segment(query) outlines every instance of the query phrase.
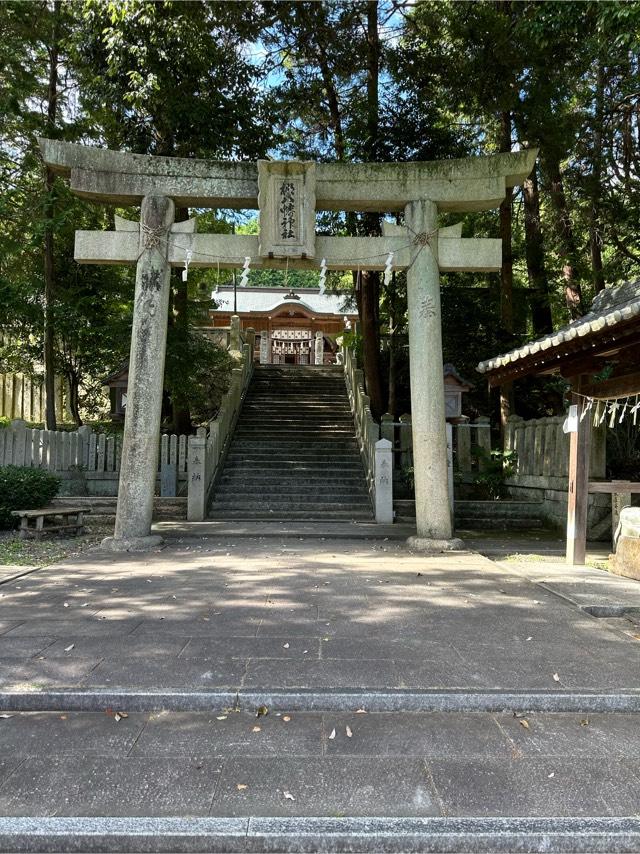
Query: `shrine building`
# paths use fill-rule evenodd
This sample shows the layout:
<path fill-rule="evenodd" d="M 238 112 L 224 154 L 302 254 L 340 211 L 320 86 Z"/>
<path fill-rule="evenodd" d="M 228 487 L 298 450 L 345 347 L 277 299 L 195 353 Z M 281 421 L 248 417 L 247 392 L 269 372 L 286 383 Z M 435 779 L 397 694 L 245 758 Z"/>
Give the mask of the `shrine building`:
<path fill-rule="evenodd" d="M 242 331 L 252 327 L 256 332 L 255 361 L 264 364 L 310 365 L 335 363 L 338 349 L 337 339 L 347 330 L 354 329 L 358 318 L 357 312 L 345 305 L 347 299 L 346 295 L 323 293 L 320 288 L 301 288 L 294 292 L 277 286 L 236 288 L 235 295 L 233 284 L 218 287 L 212 295 L 215 308 L 208 309 L 211 327 L 229 327 L 234 313 L 239 316 Z"/>

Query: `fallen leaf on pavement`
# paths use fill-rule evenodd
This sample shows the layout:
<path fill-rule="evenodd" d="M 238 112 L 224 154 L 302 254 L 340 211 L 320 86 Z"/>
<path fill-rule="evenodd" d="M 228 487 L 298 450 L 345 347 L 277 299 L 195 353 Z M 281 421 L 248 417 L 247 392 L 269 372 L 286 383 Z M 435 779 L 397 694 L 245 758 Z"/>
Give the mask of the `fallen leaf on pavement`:
<path fill-rule="evenodd" d="M 1 714 L 0 715 L 0 719 L 8 719 L 12 717 L 12 715 L 10 714 L 3 713 Z"/>
<path fill-rule="evenodd" d="M 287 715 L 286 715 L 282 717 L 282 720 L 285 722 L 289 722 L 291 719 L 291 717 Z"/>
<path fill-rule="evenodd" d="M 222 721 L 227 719 L 227 715 L 222 715 L 216 717 L 217 720 Z"/>
<path fill-rule="evenodd" d="M 353 733 L 352 732 L 351 728 L 347 725 L 346 726 L 346 733 L 347 737 L 351 738 Z"/>
<path fill-rule="evenodd" d="M 289 643 L 285 643 L 284 645 L 283 643 L 283 648 L 285 649 L 289 649 L 290 645 Z"/>
<path fill-rule="evenodd" d="M 551 772 L 548 776 L 549 779 L 553 778 L 555 776 L 555 772 Z"/>
<path fill-rule="evenodd" d="M 237 784 L 236 788 L 240 791 L 247 789 L 247 784 Z"/>
<path fill-rule="evenodd" d="M 284 798 L 290 800 L 295 801 L 295 797 L 289 792 L 285 790 L 283 794 L 284 794 Z"/>
<path fill-rule="evenodd" d="M 67 647 L 63 650 L 66 652 L 70 652 L 75 646 L 76 645 L 72 643 Z"/>
<path fill-rule="evenodd" d="M 558 673 L 554 673 L 553 676 L 554 681 L 559 682 L 560 682 L 560 678 Z"/>
<path fill-rule="evenodd" d="M 584 719 L 583 718 L 580 722 L 580 726 L 588 726 L 590 722 L 588 718 Z"/>
<path fill-rule="evenodd" d="M 520 719 L 519 722 L 522 727 L 526 729 L 528 729 L 531 727 L 526 719 Z"/>
<path fill-rule="evenodd" d="M 330 734 L 329 737 L 330 741 L 331 740 L 335 739 L 336 735 L 336 732 L 335 727 Z"/>
<path fill-rule="evenodd" d="M 367 711 L 363 708 L 358 708 L 355 713 L 358 714 L 367 714 Z"/>
<path fill-rule="evenodd" d="M 264 705 L 257 708 L 256 717 L 266 716 L 268 714 L 269 710 L 267 706 Z"/>
<path fill-rule="evenodd" d="M 261 731 L 261 727 L 259 726 L 255 726 L 252 728 L 252 732 L 256 733 Z"/>

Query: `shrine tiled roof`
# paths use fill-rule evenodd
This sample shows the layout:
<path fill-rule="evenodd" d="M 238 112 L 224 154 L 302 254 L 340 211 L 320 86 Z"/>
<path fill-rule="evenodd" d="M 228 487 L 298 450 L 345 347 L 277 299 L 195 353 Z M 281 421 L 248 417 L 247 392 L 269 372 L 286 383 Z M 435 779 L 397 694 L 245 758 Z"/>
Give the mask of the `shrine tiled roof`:
<path fill-rule="evenodd" d="M 315 314 L 326 314 L 339 316 L 356 314 L 353 310 L 345 307 L 346 296 L 341 294 L 320 293 L 317 288 L 299 288 L 293 296 L 281 288 L 279 293 L 277 288 L 265 289 L 248 287 L 244 288 L 237 287 L 236 293 L 237 313 L 246 314 L 254 312 L 263 314 L 272 312 L 284 306 L 301 307 Z M 217 306 L 211 311 L 227 313 L 233 311 L 234 301 L 233 289 L 225 287 L 212 294 L 212 298 Z"/>
<path fill-rule="evenodd" d="M 546 351 L 551 351 L 578 338 L 583 340 L 637 317 L 640 319 L 640 279 L 619 286 L 606 288 L 597 295 L 592 304 L 591 310 L 584 316 L 562 327 L 556 331 L 504 354 L 479 363 L 476 369 L 481 373 L 490 373 L 537 354 L 542 358 L 547 355 Z"/>

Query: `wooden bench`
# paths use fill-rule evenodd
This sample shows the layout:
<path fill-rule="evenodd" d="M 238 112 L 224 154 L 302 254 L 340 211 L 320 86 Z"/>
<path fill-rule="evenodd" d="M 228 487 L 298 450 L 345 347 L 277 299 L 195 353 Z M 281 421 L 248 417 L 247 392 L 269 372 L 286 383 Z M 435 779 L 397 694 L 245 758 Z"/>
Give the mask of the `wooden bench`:
<path fill-rule="evenodd" d="M 12 511 L 12 515 L 20 518 L 20 538 L 26 538 L 33 537 L 38 540 L 48 533 L 71 532 L 76 536 L 84 532 L 84 522 L 83 518 L 85 513 L 90 513 L 92 509 L 85 507 L 69 506 L 67 507 L 58 507 L 33 510 L 24 510 Z M 31 520 L 35 520 L 35 526 L 30 525 Z M 53 523 L 44 525 L 46 521 Z"/>

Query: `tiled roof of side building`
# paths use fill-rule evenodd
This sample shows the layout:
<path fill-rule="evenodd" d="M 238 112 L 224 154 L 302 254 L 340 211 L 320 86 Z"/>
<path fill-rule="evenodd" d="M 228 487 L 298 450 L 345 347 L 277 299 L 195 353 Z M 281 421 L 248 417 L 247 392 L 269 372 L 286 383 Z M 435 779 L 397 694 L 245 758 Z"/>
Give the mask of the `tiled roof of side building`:
<path fill-rule="evenodd" d="M 489 373 L 542 351 L 551 350 L 576 338 L 583 338 L 595 335 L 603 329 L 608 329 L 640 315 L 640 279 L 614 287 L 607 288 L 599 293 L 594 300 L 590 311 L 582 317 L 545 336 L 507 353 L 479 363 L 476 369 L 481 373 Z"/>

